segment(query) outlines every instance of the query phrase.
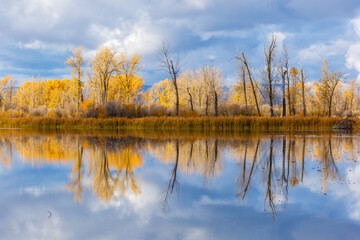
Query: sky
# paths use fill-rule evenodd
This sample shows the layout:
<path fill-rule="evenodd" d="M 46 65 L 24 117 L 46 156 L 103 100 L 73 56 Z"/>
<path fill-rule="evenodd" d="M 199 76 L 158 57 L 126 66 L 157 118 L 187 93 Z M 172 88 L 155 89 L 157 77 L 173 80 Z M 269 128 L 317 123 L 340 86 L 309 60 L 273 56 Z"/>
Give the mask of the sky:
<path fill-rule="evenodd" d="M 0 0 L 0 78 L 11 74 L 19 83 L 30 80 L 32 76 L 39 76 L 45 79 L 55 79 L 70 78 L 71 71 L 64 63 L 68 57 L 72 56 L 73 47 L 83 46 L 85 59 L 89 60 L 99 48 L 108 46 L 130 55 L 136 53 L 142 54 L 141 73 L 147 86 L 168 77 L 161 69 L 157 55 L 163 40 L 169 42 L 171 54 L 180 56 L 182 70 L 199 68 L 206 64 L 222 67 L 228 85 L 236 80 L 234 57 L 237 51 L 245 51 L 258 78 L 264 63 L 264 46 L 272 33 L 276 34 L 280 51 L 283 41 L 289 49 L 290 65 L 304 69 L 308 81 L 317 81 L 324 57 L 329 63 L 331 69 L 346 72 L 346 81 L 355 78 L 360 82 L 360 2 L 356 0 L 241 0 L 234 1 L 226 0 L 99 0 L 90 1 L 80 0 L 20 0 L 14 1 Z"/>

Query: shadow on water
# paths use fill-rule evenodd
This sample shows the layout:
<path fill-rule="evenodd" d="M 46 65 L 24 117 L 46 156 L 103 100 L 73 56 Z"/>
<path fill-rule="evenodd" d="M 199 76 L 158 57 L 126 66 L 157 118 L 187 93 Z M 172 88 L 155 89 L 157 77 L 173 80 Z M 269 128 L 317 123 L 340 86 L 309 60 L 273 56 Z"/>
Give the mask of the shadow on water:
<path fill-rule="evenodd" d="M 34 166 L 45 164 L 68 164 L 72 166 L 70 178 L 66 186 L 69 191 L 74 193 L 74 202 L 83 202 L 84 178 L 92 180 L 89 187 L 96 196 L 106 202 L 130 194 L 141 195 L 141 189 L 137 179 L 136 169 L 142 168 L 144 164 L 144 153 L 150 154 L 156 160 L 171 167 L 163 199 L 162 210 L 167 211 L 170 203 L 170 199 L 175 189 L 179 189 L 178 174 L 187 175 L 192 174 L 202 176 L 204 187 L 211 187 L 216 178 L 222 174 L 225 160 L 230 159 L 236 163 L 237 176 L 234 181 L 237 190 L 235 194 L 240 201 L 245 200 L 253 187 L 263 189 L 264 203 L 264 209 L 272 214 L 274 221 L 279 207 L 286 208 L 290 187 L 295 187 L 305 181 L 307 176 L 314 174 L 320 174 L 323 195 L 325 194 L 330 181 L 341 179 L 337 164 L 341 163 L 344 150 L 350 155 L 356 154 L 357 138 L 349 136 L 343 137 L 331 134 L 313 135 L 272 135 L 266 134 L 246 135 L 240 134 L 218 135 L 211 133 L 199 133 L 195 134 L 146 132 L 110 132 L 106 133 L 86 132 L 27 132 L 2 130 L 0 138 L 0 159 L 5 167 L 11 168 L 14 161 L 14 152 L 18 153 L 23 161 Z M 309 162 L 317 162 L 317 169 L 311 170 L 305 166 Z"/>

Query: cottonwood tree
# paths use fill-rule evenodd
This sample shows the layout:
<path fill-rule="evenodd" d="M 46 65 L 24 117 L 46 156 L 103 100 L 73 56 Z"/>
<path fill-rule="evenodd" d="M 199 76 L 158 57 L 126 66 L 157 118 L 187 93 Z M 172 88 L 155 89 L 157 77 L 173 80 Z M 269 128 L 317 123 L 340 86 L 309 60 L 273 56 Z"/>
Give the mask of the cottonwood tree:
<path fill-rule="evenodd" d="M 7 110 L 6 109 L 6 108 L 11 107 L 12 104 L 13 88 L 16 82 L 16 81 L 12 76 L 8 76 L 1 80 L 0 78 L 0 105 L 3 111 Z"/>
<path fill-rule="evenodd" d="M 303 69 L 300 70 L 301 74 L 299 75 L 301 75 L 300 79 L 301 87 L 302 99 L 303 115 L 306 116 L 307 114 L 306 108 L 305 91 L 305 81 L 306 79 L 304 75 Z"/>
<path fill-rule="evenodd" d="M 107 103 L 107 98 L 110 78 L 120 71 L 121 68 L 124 63 L 122 56 L 119 56 L 116 50 L 112 49 L 108 47 L 104 47 L 96 53 L 95 57 L 90 61 L 93 78 L 98 84 L 100 92 L 100 104 L 103 105 Z"/>
<path fill-rule="evenodd" d="M 328 63 L 324 60 L 323 61 L 323 66 L 321 69 L 321 74 L 320 79 L 318 85 L 317 83 L 319 94 L 320 100 L 322 100 L 328 110 L 328 116 L 330 117 L 332 113 L 332 107 L 334 94 L 337 87 L 341 82 L 343 77 L 343 73 L 341 72 L 331 71 L 330 72 Z"/>
<path fill-rule="evenodd" d="M 176 100 L 176 115 L 179 116 L 179 95 L 178 80 L 177 80 L 180 70 L 180 60 L 178 56 L 176 60 L 173 60 L 169 53 L 169 44 L 165 41 L 163 41 L 162 45 L 159 51 L 159 57 L 163 70 L 167 72 L 170 76 L 171 83 L 173 88 L 175 92 Z"/>
<path fill-rule="evenodd" d="M 219 115 L 218 107 L 219 97 L 220 93 L 221 93 L 223 77 L 220 69 L 212 66 L 207 65 L 202 68 L 201 73 L 202 71 L 202 79 L 207 89 L 208 94 L 209 98 L 207 98 L 207 101 L 211 98 L 213 102 L 214 110 L 214 115 L 217 116 Z M 207 102 L 207 106 L 208 108 L 208 104 Z"/>
<path fill-rule="evenodd" d="M 254 82 L 253 76 L 250 69 L 249 64 L 246 57 L 244 52 L 241 52 L 240 54 L 239 52 L 235 58 L 235 59 L 239 60 L 244 66 L 247 72 L 249 81 L 250 81 L 251 86 L 255 102 L 258 115 L 259 116 L 261 116 L 259 105 L 256 92 L 256 85 Z"/>
<path fill-rule="evenodd" d="M 286 86 L 288 86 L 288 93 L 289 91 L 289 79 L 288 52 L 286 45 L 284 43 L 283 47 L 282 54 L 280 61 L 279 68 L 279 72 L 281 76 L 282 80 L 282 111 L 283 109 L 282 116 L 285 117 L 286 115 Z M 289 108 L 290 110 L 290 96 L 288 96 Z"/>
<path fill-rule="evenodd" d="M 186 100 L 189 102 L 191 112 L 192 111 L 194 111 L 195 107 L 195 94 L 197 93 L 196 89 L 197 87 L 195 83 L 196 76 L 194 72 L 189 70 L 188 70 L 184 72 L 179 76 L 179 85 Z"/>
<path fill-rule="evenodd" d="M 140 91 L 144 85 L 143 78 L 136 75 L 140 72 L 141 55 L 135 54 L 130 58 L 124 57 L 123 63 L 120 68 L 122 74 L 118 74 L 119 82 L 119 88 L 120 92 L 119 97 L 121 101 L 125 104 L 129 104 L 134 103 Z"/>
<path fill-rule="evenodd" d="M 246 67 L 244 65 L 241 61 L 238 61 L 236 71 L 237 69 L 237 74 L 239 78 L 239 81 L 237 82 L 235 86 L 235 90 L 238 92 L 243 92 L 244 101 L 245 105 L 245 110 L 247 114 L 248 112 L 248 103 L 246 87 L 247 85 L 246 71 Z"/>
<path fill-rule="evenodd" d="M 83 100 L 82 88 L 83 84 L 81 80 L 84 74 L 83 69 L 84 59 L 82 53 L 82 46 L 73 49 L 73 52 L 74 56 L 70 58 L 69 57 L 65 63 L 65 64 L 72 68 L 72 77 L 74 82 L 75 88 L 74 95 L 77 102 L 77 111 L 79 111 L 80 107 L 80 105 Z"/>
<path fill-rule="evenodd" d="M 292 115 L 296 115 L 296 109 L 297 101 L 299 93 L 298 84 L 300 82 L 299 71 L 296 67 L 293 66 L 289 71 L 290 79 L 290 86 L 289 91 L 288 93 L 291 104 L 289 106 L 289 111 Z"/>
<path fill-rule="evenodd" d="M 267 88 L 267 92 L 269 99 L 270 108 L 270 112 L 271 116 L 274 116 L 274 110 L 273 106 L 274 102 L 275 94 L 274 90 L 275 86 L 275 77 L 273 73 L 274 64 L 275 58 L 275 53 L 277 46 L 277 40 L 275 35 L 273 34 L 270 39 L 268 44 L 264 48 L 264 52 L 266 67 L 266 76 L 267 80 L 266 82 Z"/>

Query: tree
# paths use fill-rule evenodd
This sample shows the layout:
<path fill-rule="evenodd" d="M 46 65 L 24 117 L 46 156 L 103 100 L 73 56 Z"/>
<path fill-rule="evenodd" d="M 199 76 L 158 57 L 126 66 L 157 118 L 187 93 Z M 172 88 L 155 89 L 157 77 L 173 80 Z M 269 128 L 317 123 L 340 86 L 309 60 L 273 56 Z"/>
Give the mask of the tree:
<path fill-rule="evenodd" d="M 242 62 L 240 61 L 238 61 L 237 68 L 238 78 L 239 76 L 240 81 L 236 83 L 235 89 L 237 92 L 241 92 L 242 90 L 244 99 L 245 105 L 245 110 L 247 114 L 248 112 L 248 104 L 246 87 L 247 83 L 246 72 L 246 68 Z"/>
<path fill-rule="evenodd" d="M 84 60 L 82 54 L 82 46 L 73 49 L 73 52 L 74 56 L 70 58 L 69 57 L 65 63 L 65 64 L 72 68 L 72 77 L 74 82 L 75 88 L 74 94 L 75 98 L 77 101 L 77 111 L 79 111 L 81 102 L 83 101 L 82 86 L 83 85 L 81 79 L 83 75 L 83 71 L 82 67 L 84 63 Z"/>
<path fill-rule="evenodd" d="M 0 105 L 3 111 L 5 111 L 6 107 L 6 99 L 7 97 L 9 102 L 11 105 L 12 91 L 13 85 L 15 84 L 15 80 L 10 76 L 8 76 L 1 80 L 0 78 Z"/>
<path fill-rule="evenodd" d="M 279 71 L 282 79 L 282 106 L 283 110 L 282 115 L 284 118 L 286 115 L 286 77 L 288 81 L 288 92 L 289 90 L 289 78 L 288 71 L 289 73 L 288 66 L 288 53 L 286 45 L 284 43 L 283 48 L 282 57 L 280 61 Z M 290 109 L 290 98 L 288 98 L 289 106 L 289 111 Z"/>
<path fill-rule="evenodd" d="M 180 71 L 180 61 L 178 57 L 175 61 L 175 63 L 169 53 L 169 44 L 165 41 L 164 40 L 161 47 L 159 52 L 159 56 L 161 63 L 162 68 L 170 75 L 170 79 L 172 86 L 175 91 L 176 101 L 176 115 L 179 116 L 179 92 L 177 78 Z"/>
<path fill-rule="evenodd" d="M 248 74 L 248 77 L 250 81 L 253 94 L 254 97 L 257 110 L 258 116 L 261 116 L 256 92 L 255 85 L 252 74 L 250 70 L 250 68 L 244 52 L 240 52 L 242 53 L 238 53 L 238 54 L 235 58 L 244 64 L 245 67 Z"/>
<path fill-rule="evenodd" d="M 330 72 L 328 63 L 324 60 L 323 61 L 323 66 L 321 69 L 321 74 L 320 79 L 318 84 L 318 88 L 320 100 L 322 100 L 328 110 L 328 116 L 330 117 L 332 113 L 332 107 L 333 99 L 335 92 L 336 89 L 338 85 L 342 80 L 343 76 L 343 73 L 339 71 L 339 72 L 332 71 Z"/>
<path fill-rule="evenodd" d="M 214 111 L 214 115 L 218 117 L 219 113 L 218 108 L 219 96 L 221 92 L 222 84 L 222 75 L 221 70 L 212 66 L 207 65 L 202 68 L 202 78 L 204 83 L 208 90 L 208 92 L 213 101 Z M 209 98 L 206 99 L 209 100 Z"/>
<path fill-rule="evenodd" d="M 303 115 L 306 116 L 307 114 L 306 108 L 305 93 L 305 80 L 306 80 L 304 76 L 303 69 L 301 69 L 301 76 L 300 80 L 301 84 L 302 100 L 303 111 Z"/>
<path fill-rule="evenodd" d="M 116 78 L 119 78 L 119 99 L 122 103 L 127 104 L 134 103 L 144 85 L 143 78 L 138 76 L 137 75 L 140 69 L 141 54 L 134 54 L 132 58 L 129 59 L 125 56 L 122 64 L 120 69 L 122 74 L 117 74 Z"/>
<path fill-rule="evenodd" d="M 299 76 L 299 72 L 297 68 L 293 66 L 289 71 L 290 79 L 290 83 L 289 81 L 290 87 L 288 93 L 291 104 L 289 106 L 289 111 L 292 115 L 296 115 L 296 107 L 297 99 L 299 94 L 298 90 L 298 86 L 297 86 L 300 81 Z"/>
<path fill-rule="evenodd" d="M 273 110 L 274 96 L 275 78 L 273 75 L 273 64 L 275 56 L 275 51 L 277 47 L 277 42 L 276 37 L 273 33 L 267 47 L 266 45 L 264 48 L 264 51 L 266 67 L 267 83 L 267 93 L 269 98 L 270 110 L 271 116 L 274 116 L 274 108 Z"/>
<path fill-rule="evenodd" d="M 194 97 L 196 93 L 195 79 L 196 77 L 194 72 L 189 70 L 184 72 L 179 76 L 179 84 L 180 88 L 185 96 L 186 99 L 189 103 L 191 112 L 192 111 L 194 111 L 195 105 L 195 101 Z"/>
<path fill-rule="evenodd" d="M 108 47 L 104 47 L 96 53 L 95 57 L 91 61 L 92 78 L 95 82 L 100 88 L 100 104 L 103 105 L 107 103 L 107 97 L 109 85 L 110 78 L 120 71 L 121 68 L 124 63 L 122 57 L 118 56 L 118 52 Z"/>

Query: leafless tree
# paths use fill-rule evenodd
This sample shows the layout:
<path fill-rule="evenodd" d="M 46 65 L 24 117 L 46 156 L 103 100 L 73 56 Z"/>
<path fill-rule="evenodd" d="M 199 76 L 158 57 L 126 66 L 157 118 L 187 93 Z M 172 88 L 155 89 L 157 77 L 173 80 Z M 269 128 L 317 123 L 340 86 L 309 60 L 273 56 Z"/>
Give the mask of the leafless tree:
<path fill-rule="evenodd" d="M 301 69 L 301 83 L 302 99 L 303 111 L 303 115 L 306 116 L 307 114 L 306 109 L 305 94 L 305 81 L 306 79 L 303 72 L 303 69 Z"/>
<path fill-rule="evenodd" d="M 283 48 L 282 56 L 280 60 L 279 72 L 281 76 L 282 80 L 282 103 L 283 111 L 282 116 L 285 117 L 286 115 L 286 77 L 289 82 L 288 71 L 288 51 L 286 46 L 284 43 Z M 288 98 L 289 103 L 290 102 L 290 98 Z M 290 106 L 289 104 L 289 108 L 290 110 Z M 288 91 L 289 93 L 289 88 Z"/>
<path fill-rule="evenodd" d="M 249 64 L 246 57 L 244 52 L 241 52 L 240 54 L 239 52 L 235 58 L 244 64 L 245 67 L 248 74 L 248 78 L 249 78 L 252 89 L 252 90 L 254 97 L 258 114 L 258 116 L 261 116 L 260 110 L 256 93 L 256 88 L 251 71 L 249 65 Z"/>
<path fill-rule="evenodd" d="M 159 57 L 163 70 L 167 72 L 170 76 L 171 83 L 173 88 L 174 88 L 176 97 L 176 115 L 179 116 L 179 92 L 177 78 L 180 71 L 180 60 L 178 56 L 176 60 L 173 60 L 169 53 L 169 46 L 168 42 L 164 41 L 163 41 L 162 45 L 159 51 Z"/>
<path fill-rule="evenodd" d="M 204 84 L 207 88 L 209 93 L 210 94 L 213 101 L 214 111 L 214 115 L 217 116 L 219 115 L 218 107 L 219 97 L 221 91 L 222 83 L 222 76 L 221 71 L 217 68 L 210 66 L 207 65 L 202 68 L 202 77 Z M 208 97 L 207 99 L 207 108 L 208 106 Z"/>
<path fill-rule="evenodd" d="M 275 57 L 275 53 L 277 46 L 277 40 L 275 35 L 273 34 L 267 46 L 264 47 L 264 51 L 266 67 L 267 83 L 267 91 L 269 99 L 270 109 L 271 116 L 274 116 L 274 111 L 273 107 L 274 99 L 275 76 L 273 74 L 273 66 Z"/>

